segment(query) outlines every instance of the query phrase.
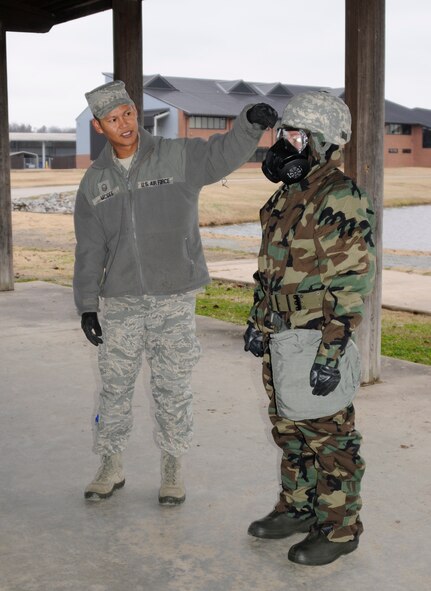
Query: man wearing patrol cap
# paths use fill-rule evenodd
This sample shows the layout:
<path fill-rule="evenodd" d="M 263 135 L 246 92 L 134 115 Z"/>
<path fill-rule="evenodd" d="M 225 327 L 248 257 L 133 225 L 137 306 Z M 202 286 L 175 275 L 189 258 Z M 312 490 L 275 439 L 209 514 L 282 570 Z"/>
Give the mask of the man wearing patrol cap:
<path fill-rule="evenodd" d="M 97 119 L 101 119 L 116 108 L 122 105 L 135 105 L 126 90 L 124 82 L 117 80 L 110 83 L 100 86 L 93 90 L 85 94 L 89 106 L 92 113 Z"/>
<path fill-rule="evenodd" d="M 349 141 L 351 133 L 350 110 L 342 100 L 323 91 L 311 91 L 294 96 L 285 108 L 276 142 L 268 152 L 261 169 L 271 181 L 283 183 L 261 210 L 262 241 L 258 262 L 254 303 L 245 335 L 245 349 L 263 358 L 263 382 L 270 400 L 269 412 L 274 440 L 282 450 L 281 471 L 282 490 L 275 510 L 250 524 L 248 534 L 261 538 L 284 538 L 296 533 L 309 532 L 304 540 L 290 548 L 288 558 L 294 562 L 307 565 L 327 564 L 356 549 L 363 527 L 359 517 L 361 505 L 360 484 L 365 465 L 359 453 L 361 436 L 355 429 L 355 415 L 352 401 L 360 382 L 360 357 L 351 336 L 362 319 L 364 297 L 372 291 L 375 271 L 375 252 L 373 238 L 374 215 L 366 194 L 337 168 L 341 161 L 341 147 Z"/>
<path fill-rule="evenodd" d="M 207 141 L 198 138 L 172 140 L 154 136 L 138 126 L 137 111 L 122 82 L 117 80 L 93 89 L 86 97 L 94 118 L 92 123 L 97 133 L 104 135 L 108 141 L 101 154 L 84 175 L 77 194 L 74 219 L 77 243 L 74 278 L 74 296 L 83 331 L 90 342 L 98 347 L 102 388 L 96 413 L 94 451 L 101 456 L 101 464 L 94 479 L 85 489 L 85 499 L 100 500 L 108 497 L 126 482 L 121 459 L 132 429 L 132 400 L 136 378 L 145 353 L 151 372 L 151 385 L 158 427 L 157 442 L 162 451 L 159 502 L 164 505 L 177 505 L 185 500 L 185 490 L 181 473 L 181 457 L 190 445 L 192 437 L 192 406 L 191 373 L 200 356 L 200 346 L 195 333 L 195 293 L 210 280 L 200 239 L 198 215 L 198 196 L 202 186 L 218 181 L 248 160 L 253 153 L 264 130 L 275 125 L 278 115 L 270 105 L 262 103 L 245 106 L 228 133 L 214 135 Z M 104 310 L 99 324 L 99 302 Z"/>

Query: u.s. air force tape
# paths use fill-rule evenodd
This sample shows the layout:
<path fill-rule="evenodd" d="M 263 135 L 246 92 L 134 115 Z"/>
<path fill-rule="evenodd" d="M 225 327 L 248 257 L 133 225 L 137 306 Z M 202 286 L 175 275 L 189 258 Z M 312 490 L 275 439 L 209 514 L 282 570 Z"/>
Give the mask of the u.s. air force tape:
<path fill-rule="evenodd" d="M 149 188 L 156 187 L 162 185 L 169 184 L 173 184 L 173 177 L 168 177 L 164 178 L 151 180 L 147 180 L 139 181 L 138 184 L 138 188 L 142 189 L 143 188 Z"/>

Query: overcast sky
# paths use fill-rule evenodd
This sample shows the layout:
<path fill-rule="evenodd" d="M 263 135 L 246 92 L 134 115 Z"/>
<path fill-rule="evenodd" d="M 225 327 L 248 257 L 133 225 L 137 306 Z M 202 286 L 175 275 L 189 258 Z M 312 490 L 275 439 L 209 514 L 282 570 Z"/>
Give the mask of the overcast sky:
<path fill-rule="evenodd" d="M 305 3 L 288 0 L 144 0 L 143 5 L 144 45 L 144 74 L 253 81 L 337 87 L 344 87 L 344 46 L 345 0 L 309 0 Z M 76 118 L 86 106 L 84 93 L 105 82 L 102 72 L 113 72 L 112 33 L 112 11 L 108 11 L 53 27 L 49 33 L 7 33 L 9 122 L 74 128 Z M 386 98 L 405 106 L 431 109 L 431 87 L 429 61 L 431 53 L 431 0 L 386 0 Z"/>

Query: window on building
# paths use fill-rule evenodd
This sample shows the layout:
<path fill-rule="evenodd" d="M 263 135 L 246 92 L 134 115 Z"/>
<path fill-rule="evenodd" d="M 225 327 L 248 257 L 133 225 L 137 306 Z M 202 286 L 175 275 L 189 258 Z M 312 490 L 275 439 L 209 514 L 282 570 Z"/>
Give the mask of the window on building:
<path fill-rule="evenodd" d="M 431 148 L 431 128 L 428 128 L 424 127 L 423 130 L 423 148 Z"/>
<path fill-rule="evenodd" d="M 407 124 L 397 124 L 391 123 L 385 125 L 385 134 L 388 135 L 411 135 L 411 125 Z"/>
<path fill-rule="evenodd" d="M 403 150 L 402 148 L 402 153 L 409 154 L 413 151 L 412 150 L 408 148 L 404 148 Z"/>
<path fill-rule="evenodd" d="M 195 116 L 190 116 L 189 121 L 189 127 L 196 129 L 226 129 L 226 117 Z"/>
<path fill-rule="evenodd" d="M 389 148 L 388 151 L 389 153 L 394 154 L 398 153 L 398 148 Z"/>

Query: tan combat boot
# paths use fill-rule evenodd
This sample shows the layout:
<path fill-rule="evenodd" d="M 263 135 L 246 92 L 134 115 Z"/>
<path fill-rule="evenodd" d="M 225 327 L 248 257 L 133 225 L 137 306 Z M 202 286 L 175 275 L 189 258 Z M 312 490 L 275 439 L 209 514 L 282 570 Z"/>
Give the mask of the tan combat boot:
<path fill-rule="evenodd" d="M 183 503 L 185 499 L 185 489 L 181 474 L 181 458 L 175 457 L 164 451 L 162 451 L 161 468 L 161 486 L 159 492 L 159 503 L 162 505 L 177 505 Z"/>
<path fill-rule="evenodd" d="M 123 487 L 125 483 L 125 477 L 122 465 L 122 453 L 118 453 L 110 456 L 102 456 L 102 462 L 93 481 L 85 488 L 85 499 L 93 501 L 98 501 L 110 497 L 116 488 L 117 489 Z"/>

